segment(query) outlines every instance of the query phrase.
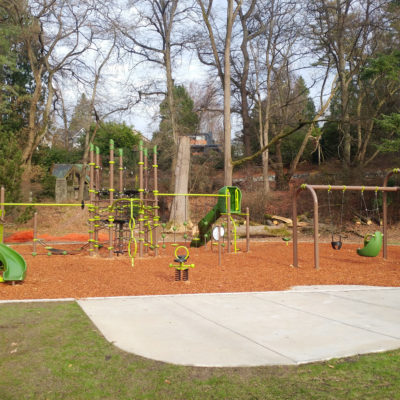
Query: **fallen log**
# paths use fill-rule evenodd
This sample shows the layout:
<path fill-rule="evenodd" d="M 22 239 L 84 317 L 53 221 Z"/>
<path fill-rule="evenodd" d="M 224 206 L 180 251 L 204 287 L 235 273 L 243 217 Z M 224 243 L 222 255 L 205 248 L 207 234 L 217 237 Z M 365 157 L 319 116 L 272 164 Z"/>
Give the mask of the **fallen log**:
<path fill-rule="evenodd" d="M 249 227 L 250 237 L 278 237 L 282 236 L 279 231 L 285 231 L 287 232 L 285 224 L 281 224 L 277 225 L 271 226 L 258 225 Z M 246 225 L 240 225 L 236 227 L 236 232 L 237 236 L 242 237 L 246 236 Z"/>
<path fill-rule="evenodd" d="M 293 227 L 293 221 L 292 219 L 280 216 L 273 215 L 272 217 L 271 215 L 271 219 L 279 222 L 279 221 L 284 223 L 289 227 Z M 298 228 L 299 227 L 304 227 L 309 225 L 307 222 L 299 221 L 297 223 Z"/>

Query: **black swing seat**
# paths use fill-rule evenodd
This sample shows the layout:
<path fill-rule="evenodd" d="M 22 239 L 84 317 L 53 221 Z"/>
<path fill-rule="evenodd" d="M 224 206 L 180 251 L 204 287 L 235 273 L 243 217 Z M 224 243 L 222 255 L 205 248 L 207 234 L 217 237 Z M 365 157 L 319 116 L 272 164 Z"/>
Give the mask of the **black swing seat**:
<path fill-rule="evenodd" d="M 342 247 L 342 243 L 341 236 L 339 236 L 339 238 L 336 242 L 333 237 L 332 235 L 332 238 L 331 245 L 334 250 L 340 250 Z"/>

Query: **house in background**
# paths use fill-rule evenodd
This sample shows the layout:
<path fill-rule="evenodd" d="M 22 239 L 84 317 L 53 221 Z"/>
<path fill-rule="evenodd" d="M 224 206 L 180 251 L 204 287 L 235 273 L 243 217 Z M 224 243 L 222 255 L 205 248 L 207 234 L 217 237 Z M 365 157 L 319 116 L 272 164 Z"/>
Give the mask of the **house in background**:
<path fill-rule="evenodd" d="M 219 145 L 215 143 L 211 132 L 207 133 L 201 133 L 194 135 L 189 136 L 190 140 L 191 152 L 194 155 L 200 155 L 205 154 L 210 151 L 215 151 L 220 152 L 221 150 Z"/>
<path fill-rule="evenodd" d="M 56 203 L 62 203 L 76 201 L 78 197 L 80 181 L 80 174 L 82 170 L 82 164 L 54 164 L 51 170 L 51 174 L 56 177 L 55 193 L 55 197 Z M 89 197 L 89 186 L 90 178 L 86 175 L 85 179 L 84 190 L 84 200 L 87 200 Z"/>
<path fill-rule="evenodd" d="M 82 137 L 84 137 L 86 133 L 85 129 L 83 128 L 80 129 L 80 130 L 70 135 L 69 139 L 69 143 L 70 147 L 75 149 L 80 148 L 81 142 L 83 140 Z"/>

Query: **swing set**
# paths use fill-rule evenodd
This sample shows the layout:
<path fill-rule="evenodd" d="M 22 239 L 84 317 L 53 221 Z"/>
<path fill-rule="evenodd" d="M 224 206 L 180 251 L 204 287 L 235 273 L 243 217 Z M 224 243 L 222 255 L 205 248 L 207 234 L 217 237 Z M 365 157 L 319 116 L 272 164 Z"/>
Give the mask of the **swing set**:
<path fill-rule="evenodd" d="M 293 216 L 293 266 L 298 268 L 298 245 L 297 222 L 297 199 L 300 193 L 307 189 L 311 193 L 313 201 L 314 219 L 314 263 L 315 269 L 319 269 L 319 235 L 318 214 L 319 216 L 317 190 L 328 190 L 328 205 L 331 221 L 333 221 L 331 210 L 331 191 L 342 191 L 342 196 L 340 218 L 340 227 L 342 226 L 343 218 L 344 197 L 347 190 L 357 191 L 361 191 L 361 202 L 364 198 L 364 206 L 365 204 L 364 191 L 375 191 L 375 207 L 372 211 L 377 211 L 379 216 L 379 209 L 377 197 L 379 191 L 383 193 L 383 219 L 382 223 L 383 235 L 380 231 L 364 236 L 364 247 L 356 251 L 359 256 L 374 257 L 378 255 L 383 246 L 383 258 L 387 260 L 387 192 L 397 192 L 400 188 L 396 186 L 392 187 L 387 187 L 388 179 L 392 174 L 400 172 L 400 168 L 395 168 L 387 174 L 382 187 L 374 186 L 347 186 L 313 185 L 303 184 L 297 189 L 293 198 L 292 208 Z M 331 245 L 334 250 L 340 250 L 343 244 L 341 234 L 336 234 L 332 229 L 331 238 Z M 369 215 L 367 215 L 367 224 L 369 220 Z M 366 212 L 370 211 L 365 206 Z"/>
<path fill-rule="evenodd" d="M 328 207 L 331 229 L 331 245 L 334 250 L 340 250 L 343 244 L 341 232 L 343 231 L 343 215 L 345 198 L 345 194 L 347 187 L 343 185 L 340 207 L 340 215 L 337 233 L 334 228 L 334 218 L 331 205 L 332 201 L 332 188 L 329 184 L 327 193 L 328 195 Z M 375 187 L 374 195 L 373 208 L 368 209 L 364 194 L 365 189 L 364 185 L 361 190 L 361 199 L 360 220 L 356 222 L 357 225 L 361 224 L 363 218 L 368 226 L 372 224 L 373 216 L 375 216 L 380 226 L 382 223 L 379 212 L 378 191 Z M 367 234 L 364 238 L 364 247 L 356 251 L 360 256 L 373 257 L 377 256 L 381 249 L 383 242 L 382 240 L 383 236 L 378 230 L 373 234 Z M 363 212 L 366 215 L 363 217 Z"/>

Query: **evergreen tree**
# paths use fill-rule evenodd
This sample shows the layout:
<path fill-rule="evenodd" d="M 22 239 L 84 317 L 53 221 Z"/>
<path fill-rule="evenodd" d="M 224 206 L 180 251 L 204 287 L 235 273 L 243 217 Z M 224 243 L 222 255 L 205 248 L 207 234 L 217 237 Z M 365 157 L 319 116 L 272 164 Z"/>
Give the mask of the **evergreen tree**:
<path fill-rule="evenodd" d="M 187 135 L 194 134 L 197 130 L 199 122 L 198 115 L 193 111 L 194 103 L 184 86 L 174 86 L 174 96 L 177 126 L 179 135 Z M 160 105 L 160 112 L 161 120 L 159 128 L 160 132 L 164 134 L 170 134 L 172 130 L 170 114 L 167 97 Z"/>
<path fill-rule="evenodd" d="M 124 156 L 124 166 L 131 171 L 135 168 L 138 158 L 133 151 L 134 147 L 138 145 L 141 137 L 141 135 L 132 128 L 123 123 L 111 122 L 101 123 L 98 129 L 94 141 L 94 145 L 99 147 L 103 162 L 103 166 L 106 166 L 109 160 L 109 153 L 110 149 L 109 147 L 110 139 L 114 140 L 115 157 L 117 157 L 117 149 L 122 148 Z M 94 130 L 94 125 L 92 125 L 90 129 Z"/>
<path fill-rule="evenodd" d="M 293 90 L 293 96 L 292 104 L 287 106 L 294 110 L 289 112 L 291 115 L 289 123 L 295 123 L 300 120 L 311 121 L 315 114 L 315 106 L 308 89 L 303 78 L 299 76 L 296 80 Z M 304 127 L 288 137 L 282 140 L 281 148 L 282 156 L 282 162 L 287 165 L 292 161 L 297 154 L 298 150 L 299 149 L 308 129 L 308 125 Z M 311 161 L 311 152 L 313 148 L 312 144 L 309 142 L 302 156 L 303 160 Z"/>
<path fill-rule="evenodd" d="M 400 151 L 400 113 L 393 113 L 389 115 L 382 115 L 382 119 L 376 121 L 378 126 L 385 132 L 388 134 L 389 138 L 383 138 L 381 143 L 379 146 L 379 150 L 382 152 L 396 152 Z"/>
<path fill-rule="evenodd" d="M 33 78 L 25 50 L 20 39 L 21 33 L 20 27 L 15 24 L 9 14 L 7 8 L 0 7 L 0 110 L 0 131 L 4 133 L 9 131 L 14 132 L 17 138 L 26 124 L 29 104 L 29 97 L 34 88 Z"/>
<path fill-rule="evenodd" d="M 20 200 L 20 191 L 22 171 L 21 164 L 22 164 L 21 151 L 15 136 L 12 132 L 3 130 L 0 126 L 0 186 L 4 186 L 6 195 L 6 202 L 16 202 Z"/>
<path fill-rule="evenodd" d="M 20 201 L 20 190 L 22 170 L 21 146 L 23 139 L 23 134 L 27 118 L 29 103 L 29 97 L 33 90 L 33 79 L 25 51 L 20 39 L 20 30 L 10 17 L 7 7 L 0 7 L 0 185 L 5 187 L 7 201 Z"/>
<path fill-rule="evenodd" d="M 161 169 L 168 170 L 171 166 L 174 149 L 174 145 L 170 113 L 168 105 L 168 100 L 166 97 L 160 105 L 160 114 L 161 120 L 159 126 L 159 130 L 153 134 L 153 142 L 158 146 L 159 152 L 159 157 L 158 161 Z M 176 114 L 175 117 L 179 136 L 186 135 L 191 135 L 197 133 L 199 122 L 199 116 L 193 111 L 194 103 L 184 86 L 174 86 L 174 97 Z"/>
<path fill-rule="evenodd" d="M 76 135 L 79 137 L 85 136 L 85 132 L 89 129 L 93 120 L 91 113 L 91 108 L 90 101 L 83 92 L 82 93 L 74 109 L 69 126 L 68 131 L 68 140 L 66 141 L 70 146 L 72 141 Z"/>

